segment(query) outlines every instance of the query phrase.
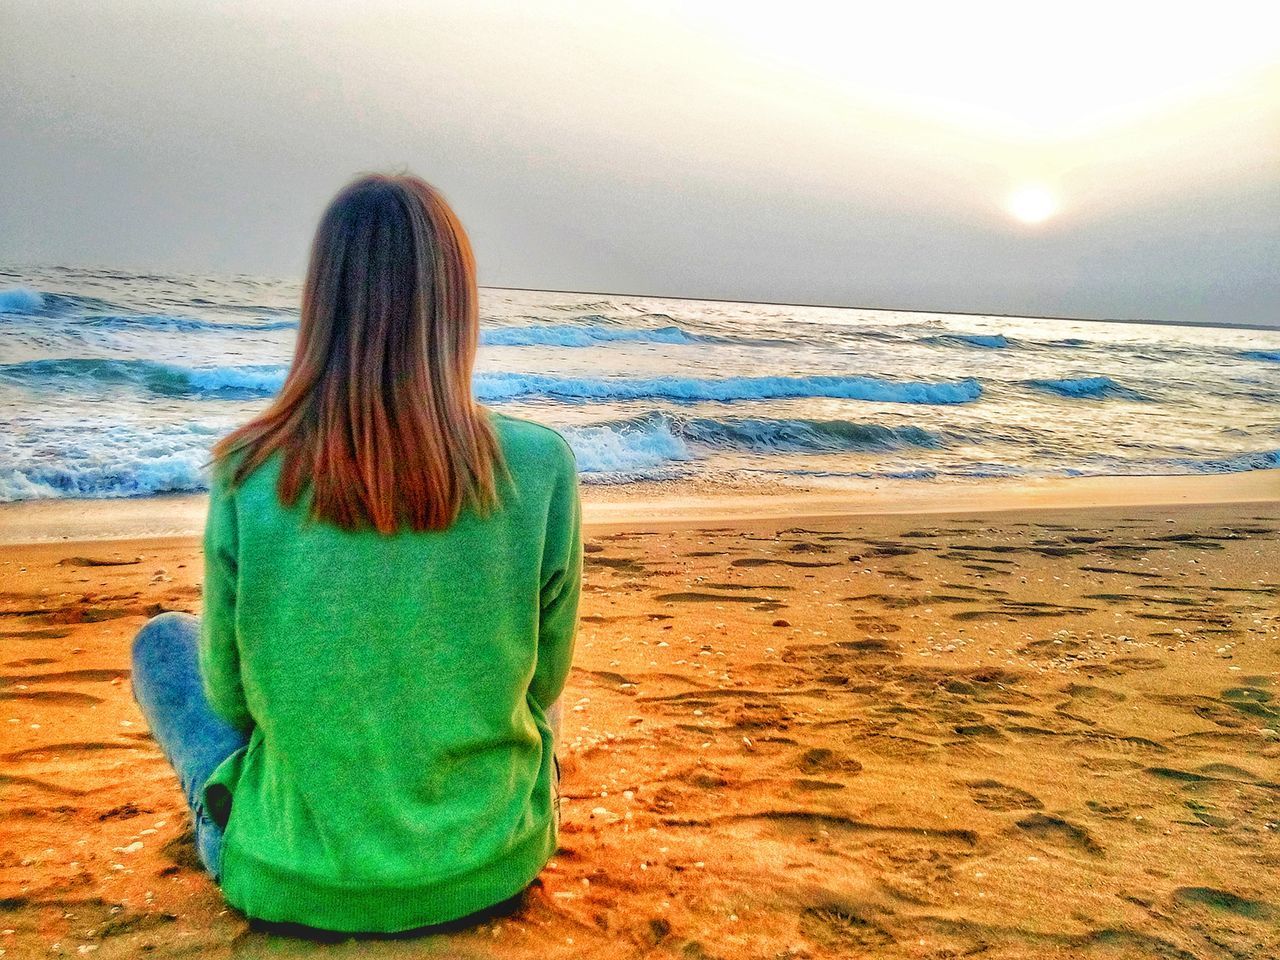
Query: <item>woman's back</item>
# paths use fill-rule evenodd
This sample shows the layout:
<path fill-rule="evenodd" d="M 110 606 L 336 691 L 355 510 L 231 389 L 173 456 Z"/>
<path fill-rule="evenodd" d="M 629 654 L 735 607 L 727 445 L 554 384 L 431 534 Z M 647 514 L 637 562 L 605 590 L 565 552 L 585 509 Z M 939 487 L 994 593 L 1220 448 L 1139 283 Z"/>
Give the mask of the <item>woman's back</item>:
<path fill-rule="evenodd" d="M 581 568 L 578 498 L 573 455 L 557 433 L 527 421 L 491 414 L 508 479 L 500 481 L 498 507 L 485 515 L 467 506 L 447 529 L 382 534 L 372 529 L 348 530 L 308 517 L 307 499 L 286 507 L 278 497 L 279 454 L 230 487 L 224 468 L 215 480 L 206 535 L 206 596 L 200 647 L 201 672 L 212 707 L 235 726 L 252 729 L 247 748 L 229 757 L 210 778 L 205 795 L 215 819 L 233 797 L 223 845 L 221 882 L 228 900 L 252 916 L 340 930 L 397 930 L 453 919 L 512 896 L 529 883 L 556 848 L 551 735 L 544 713 L 561 691 L 569 668 Z"/>

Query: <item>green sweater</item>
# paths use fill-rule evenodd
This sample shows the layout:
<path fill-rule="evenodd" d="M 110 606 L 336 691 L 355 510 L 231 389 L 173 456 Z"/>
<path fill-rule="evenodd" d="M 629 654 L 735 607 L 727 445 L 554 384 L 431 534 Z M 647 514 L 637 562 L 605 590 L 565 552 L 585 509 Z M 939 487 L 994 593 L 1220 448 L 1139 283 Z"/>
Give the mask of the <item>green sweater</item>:
<path fill-rule="evenodd" d="M 205 538 L 205 587 L 199 661 L 205 691 L 216 713 L 249 734 L 248 744 L 219 765 L 204 786 L 205 807 L 225 826 L 220 880 L 226 899 L 252 917 L 339 931 L 392 932 L 456 919 L 515 895 L 533 879 L 556 849 L 558 827 L 552 799 L 552 742 L 545 711 L 560 695 L 570 668 L 581 579 L 580 511 L 574 456 L 560 435 L 532 422 L 492 415 L 511 480 L 501 485 L 502 507 L 484 519 L 467 507 L 448 530 L 389 536 L 306 520 L 304 504 L 285 509 L 275 494 L 279 454 L 229 490 L 225 464 L 214 473 Z"/>

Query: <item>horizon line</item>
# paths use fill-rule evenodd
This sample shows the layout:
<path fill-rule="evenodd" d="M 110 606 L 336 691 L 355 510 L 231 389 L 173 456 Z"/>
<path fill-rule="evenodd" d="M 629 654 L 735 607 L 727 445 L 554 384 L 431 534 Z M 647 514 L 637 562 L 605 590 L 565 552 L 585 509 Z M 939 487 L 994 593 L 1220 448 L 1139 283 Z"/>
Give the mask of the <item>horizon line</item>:
<path fill-rule="evenodd" d="M 986 312 L 960 309 L 926 309 L 911 307 L 890 307 L 816 302 L 738 299 L 723 297 L 697 296 L 601 290 L 592 290 L 477 283 L 479 289 L 525 292 L 571 294 L 598 296 L 677 300 L 705 302 L 895 313 L 914 313 L 1004 319 L 1050 320 L 1093 323 L 1113 323 L 1164 326 L 1250 330 L 1265 332 L 1280 332 L 1280 324 L 1234 322 L 1214 322 L 1199 320 L 1163 320 L 1146 318 L 1090 317 L 1041 314 Z M 187 271 L 171 271 L 166 275 L 206 278 L 229 278 L 240 277 L 257 279 L 288 280 L 285 276 L 242 272 L 206 273 Z M 102 265 L 90 266 L 76 266 L 65 264 L 26 264 L 28 268 L 50 270 L 72 270 L 86 272 L 136 272 L 129 268 Z M 0 264 L 0 268 L 21 269 L 22 265 L 11 262 Z M 138 271 L 136 275 L 158 275 L 153 271 Z"/>

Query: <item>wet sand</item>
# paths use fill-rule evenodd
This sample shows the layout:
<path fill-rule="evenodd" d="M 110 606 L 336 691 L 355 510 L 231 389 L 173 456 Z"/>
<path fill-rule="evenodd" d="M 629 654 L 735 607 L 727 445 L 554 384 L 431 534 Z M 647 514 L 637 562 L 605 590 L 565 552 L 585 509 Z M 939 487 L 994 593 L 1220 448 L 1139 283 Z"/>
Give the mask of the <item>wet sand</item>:
<path fill-rule="evenodd" d="M 1280 953 L 1280 501 L 1244 503 L 659 522 L 648 517 L 590 526 L 581 631 L 565 704 L 563 847 L 514 915 L 432 937 L 324 946 L 259 930 L 227 906 L 196 864 L 184 803 L 128 692 L 128 642 L 150 614 L 199 608 L 200 548 L 192 536 L 0 546 L 0 637 L 3 641 L 0 868 L 4 957 L 332 956 L 798 958 L 853 957 L 1265 958 Z"/>

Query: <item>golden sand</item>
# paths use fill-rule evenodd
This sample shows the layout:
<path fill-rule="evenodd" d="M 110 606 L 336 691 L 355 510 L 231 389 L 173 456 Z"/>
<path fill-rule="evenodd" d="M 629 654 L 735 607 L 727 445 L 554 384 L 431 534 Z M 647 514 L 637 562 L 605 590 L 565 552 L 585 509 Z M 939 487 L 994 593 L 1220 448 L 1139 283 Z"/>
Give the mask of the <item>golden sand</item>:
<path fill-rule="evenodd" d="M 1280 504 L 1274 496 L 1248 503 L 872 515 L 666 523 L 634 517 L 590 528 L 580 637 L 565 706 L 563 847 L 514 915 L 423 938 L 320 946 L 262 931 L 227 906 L 196 864 L 185 805 L 128 692 L 128 642 L 147 617 L 163 610 L 199 610 L 200 555 L 191 536 L 0 547 L 3 729 L 0 888 L 3 957 L 332 956 L 798 958 L 1266 958 L 1280 956 Z"/>

